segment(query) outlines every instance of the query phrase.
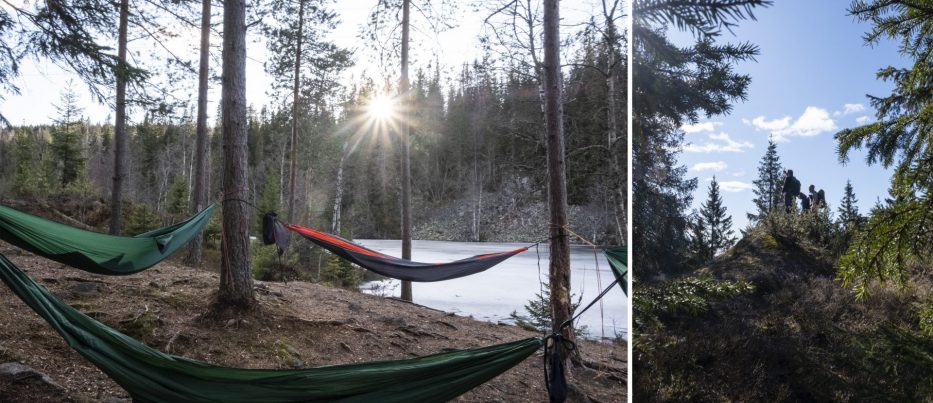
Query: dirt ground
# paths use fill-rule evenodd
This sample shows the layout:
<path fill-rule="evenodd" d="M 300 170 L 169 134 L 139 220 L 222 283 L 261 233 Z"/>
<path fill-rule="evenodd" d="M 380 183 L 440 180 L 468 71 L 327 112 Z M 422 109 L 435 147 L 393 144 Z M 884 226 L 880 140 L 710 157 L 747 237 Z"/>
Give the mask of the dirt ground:
<path fill-rule="evenodd" d="M 193 269 L 168 261 L 139 274 L 121 277 L 91 275 L 18 250 L 0 242 L 0 251 L 32 277 L 72 306 L 114 328 L 163 351 L 225 366 L 251 368 L 275 368 L 308 367 L 414 357 L 456 349 L 477 347 L 517 340 L 535 335 L 516 327 L 487 323 L 396 300 L 304 282 L 278 283 L 256 281 L 256 294 L 260 307 L 254 312 L 241 317 L 206 320 L 201 315 L 207 311 L 218 283 L 217 274 L 207 270 Z M 8 388 L 3 398 L 15 401 L 129 401 L 128 394 L 93 365 L 77 354 L 39 317 L 5 287 L 0 287 L 0 362 L 20 362 L 48 375 L 66 391 L 66 397 L 48 397 L 31 386 L 18 395 Z M 625 380 L 627 372 L 625 345 L 583 341 L 578 347 L 588 368 L 575 368 L 570 382 L 575 386 L 570 401 L 621 402 L 626 400 Z M 456 399 L 463 402 L 539 402 L 548 400 L 543 378 L 541 350 L 520 365 Z"/>

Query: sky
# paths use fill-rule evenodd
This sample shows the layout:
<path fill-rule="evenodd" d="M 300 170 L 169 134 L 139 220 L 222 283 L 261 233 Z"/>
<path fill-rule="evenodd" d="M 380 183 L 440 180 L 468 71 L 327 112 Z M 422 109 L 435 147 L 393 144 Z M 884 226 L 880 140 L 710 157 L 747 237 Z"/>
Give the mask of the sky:
<path fill-rule="evenodd" d="M 897 44 L 888 40 L 872 46 L 865 45 L 861 36 L 870 29 L 870 24 L 858 22 L 847 14 L 848 0 L 817 1 L 780 0 L 768 8 L 756 10 L 757 21 L 744 21 L 732 34 L 726 33 L 719 40 L 731 42 L 750 42 L 761 47 L 757 62 L 745 62 L 737 65 L 737 71 L 752 76 L 747 101 L 736 103 L 730 115 L 701 118 L 697 124 L 683 126 L 686 142 L 678 160 L 689 169 L 688 176 L 699 178 L 693 206 L 697 209 L 706 200 L 711 177 L 716 176 L 728 212 L 732 215 L 736 233 L 747 226 L 746 212 L 754 212 L 752 181 L 757 178 L 757 167 L 767 148 L 769 134 L 774 136 L 782 165 L 793 170 L 805 193 L 810 183 L 823 190 L 834 213 L 842 197 L 846 180 L 851 180 L 862 214 L 887 194 L 890 172 L 879 166 L 868 166 L 861 151 L 851 154 L 846 166 L 839 163 L 834 133 L 874 120 L 874 110 L 867 101 L 866 93 L 878 96 L 890 94 L 891 84 L 875 80 L 876 70 L 889 65 L 906 66 L 908 61 L 897 53 Z M 676 34 L 678 40 L 684 39 L 682 34 Z"/>

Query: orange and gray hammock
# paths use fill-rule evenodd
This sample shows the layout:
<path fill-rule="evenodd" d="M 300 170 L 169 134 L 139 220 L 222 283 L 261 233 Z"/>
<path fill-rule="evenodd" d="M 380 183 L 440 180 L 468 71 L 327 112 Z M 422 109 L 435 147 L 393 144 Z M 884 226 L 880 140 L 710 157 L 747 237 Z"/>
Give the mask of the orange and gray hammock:
<path fill-rule="evenodd" d="M 478 255 L 463 259 L 444 263 L 425 263 L 412 261 L 394 257 L 361 246 L 340 237 L 297 225 L 285 224 L 284 227 L 303 236 L 312 242 L 349 261 L 367 269 L 387 277 L 418 282 L 430 282 L 446 280 L 472 275 L 486 270 L 519 253 L 526 251 L 529 247 L 524 247 L 508 251 Z"/>

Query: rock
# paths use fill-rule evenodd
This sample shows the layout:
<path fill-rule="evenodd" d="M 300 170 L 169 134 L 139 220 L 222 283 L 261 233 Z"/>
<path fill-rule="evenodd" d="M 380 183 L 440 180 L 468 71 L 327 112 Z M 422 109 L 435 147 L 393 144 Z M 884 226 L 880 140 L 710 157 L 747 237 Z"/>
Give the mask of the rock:
<path fill-rule="evenodd" d="M 276 353 L 279 359 L 283 361 L 287 365 L 293 368 L 303 368 L 304 364 L 299 351 L 294 347 L 282 340 L 277 340 L 275 343 Z"/>
<path fill-rule="evenodd" d="M 23 364 L 16 362 L 0 363 L 0 401 L 70 402 L 74 401 L 66 396 L 64 389 L 52 380 L 49 376 Z"/>
<path fill-rule="evenodd" d="M 95 296 L 99 295 L 102 288 L 101 284 L 96 283 L 92 282 L 78 282 L 73 284 L 69 287 L 70 291 L 77 296 L 82 296 L 86 297 L 91 296 Z"/>
<path fill-rule="evenodd" d="M 351 303 L 348 304 L 348 309 L 351 311 L 357 312 L 362 310 L 363 308 L 361 304 L 351 302 Z"/>

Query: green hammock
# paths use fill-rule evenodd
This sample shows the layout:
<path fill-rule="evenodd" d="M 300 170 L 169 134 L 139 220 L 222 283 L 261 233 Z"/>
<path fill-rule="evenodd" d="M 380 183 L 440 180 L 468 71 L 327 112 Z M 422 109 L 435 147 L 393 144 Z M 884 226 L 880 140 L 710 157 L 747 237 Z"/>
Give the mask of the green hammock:
<path fill-rule="evenodd" d="M 189 402 L 280 402 L 303 401 L 392 402 L 429 402 L 449 400 L 479 385 L 517 365 L 541 347 L 544 339 L 536 337 L 488 347 L 455 351 L 410 359 L 292 370 L 275 370 L 226 368 L 191 359 L 166 354 L 145 345 L 81 313 L 57 298 L 30 278 L 4 256 L 0 254 L 0 278 L 21 299 L 52 326 L 72 348 L 106 373 L 127 391 L 135 401 L 150 402 L 184 401 Z"/>
<path fill-rule="evenodd" d="M 208 221 L 216 205 L 212 204 L 197 214 L 177 224 L 131 237 L 114 236 L 80 229 L 21 212 L 5 206 L 0 206 L 0 239 L 36 254 L 79 269 L 93 273 L 111 275 L 123 275 L 132 274 L 146 269 L 158 263 L 186 244 L 201 231 Z"/>
<path fill-rule="evenodd" d="M 627 248 L 624 246 L 618 246 L 614 247 L 607 247 L 604 251 L 613 273 L 616 277 L 620 286 L 624 292 L 628 295 L 627 282 L 627 266 L 625 262 L 627 261 Z"/>

